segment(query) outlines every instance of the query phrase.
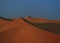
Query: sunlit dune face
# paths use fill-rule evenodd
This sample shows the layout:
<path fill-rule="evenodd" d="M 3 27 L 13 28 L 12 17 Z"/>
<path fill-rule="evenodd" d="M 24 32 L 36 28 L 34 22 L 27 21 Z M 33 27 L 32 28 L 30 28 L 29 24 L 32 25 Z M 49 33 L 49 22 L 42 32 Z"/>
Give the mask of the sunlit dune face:
<path fill-rule="evenodd" d="M 55 26 L 54 25 L 53 26 L 51 24 L 46 24 L 43 19 L 43 21 L 44 23 L 40 23 L 40 24 L 37 22 L 37 24 L 35 24 L 36 22 L 33 23 L 33 22 L 29 22 L 27 19 L 24 19 L 24 18 L 18 18 L 13 20 L 13 21 L 10 22 L 8 24 L 2 27 L 2 31 L 0 31 L 0 43 L 60 43 L 60 34 L 57 34 L 50 31 L 50 32 L 48 30 L 52 30 L 55 31 L 59 29 L 57 27 L 55 27 L 56 25 Z M 38 21 L 38 20 L 35 19 L 34 21 Z M 43 30 L 43 29 L 46 29 L 46 30 Z M 39 21 L 40 22 L 40 21 Z M 45 23 L 45 24 L 44 24 Z M 50 26 L 51 26 L 51 27 Z"/>
<path fill-rule="evenodd" d="M 10 21 L 0 19 L 0 26 L 2 26 L 10 22 Z"/>

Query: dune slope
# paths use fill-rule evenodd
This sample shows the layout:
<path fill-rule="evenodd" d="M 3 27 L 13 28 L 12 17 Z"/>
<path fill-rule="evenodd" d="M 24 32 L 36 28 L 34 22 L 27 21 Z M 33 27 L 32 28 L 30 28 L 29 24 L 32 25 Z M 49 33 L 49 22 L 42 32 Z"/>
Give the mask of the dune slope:
<path fill-rule="evenodd" d="M 60 34 L 53 34 L 55 33 L 45 31 L 34 26 L 28 22 L 26 21 L 22 18 L 19 18 L 15 20 L 4 26 L 0 32 L 0 43 L 60 43 Z"/>

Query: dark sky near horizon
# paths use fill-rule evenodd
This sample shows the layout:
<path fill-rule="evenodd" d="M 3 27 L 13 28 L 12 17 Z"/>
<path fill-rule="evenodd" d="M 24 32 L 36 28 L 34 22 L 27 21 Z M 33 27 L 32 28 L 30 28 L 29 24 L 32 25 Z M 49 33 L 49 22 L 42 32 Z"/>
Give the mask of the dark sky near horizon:
<path fill-rule="evenodd" d="M 29 16 L 36 17 L 40 17 L 50 19 L 60 19 L 60 0 L 0 0 L 0 16 L 6 17 L 7 18 L 11 18 L 24 17 Z"/>

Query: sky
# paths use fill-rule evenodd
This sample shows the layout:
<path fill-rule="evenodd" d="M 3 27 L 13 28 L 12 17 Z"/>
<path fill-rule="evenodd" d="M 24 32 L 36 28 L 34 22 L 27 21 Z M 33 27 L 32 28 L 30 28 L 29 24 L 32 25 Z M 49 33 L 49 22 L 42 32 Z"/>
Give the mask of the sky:
<path fill-rule="evenodd" d="M 13 18 L 24 17 L 29 16 L 42 18 L 53 19 L 59 19 L 60 21 L 60 0 L 0 0 L 0 16 L 7 18 Z"/>

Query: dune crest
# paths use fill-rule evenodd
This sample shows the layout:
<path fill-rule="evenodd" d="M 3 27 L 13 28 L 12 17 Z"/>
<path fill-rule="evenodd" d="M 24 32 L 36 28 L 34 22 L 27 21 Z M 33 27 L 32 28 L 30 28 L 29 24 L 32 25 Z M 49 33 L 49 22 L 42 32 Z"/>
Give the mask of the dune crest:
<path fill-rule="evenodd" d="M 28 18 L 20 18 L 12 19 L 14 20 L 10 22 L 6 25 L 5 25 L 1 28 L 0 29 L 0 43 L 60 43 L 60 34 L 57 34 L 43 30 L 39 27 L 38 29 L 38 26 L 35 26 L 33 23 L 51 23 L 49 22 L 48 21 L 48 19 L 46 22 L 46 19 L 42 19 L 38 18 L 40 19 L 35 18 L 37 19 L 30 17 L 26 17 Z M 53 29 L 55 27 L 50 28 Z M 51 24 L 52 23 L 53 23 L 52 21 Z M 56 21 L 55 23 L 57 23 Z M 29 22 L 29 20 L 30 20 L 30 21 Z M 41 19 L 41 22 L 40 21 Z M 44 26 L 45 26 L 45 25 L 44 24 Z"/>

